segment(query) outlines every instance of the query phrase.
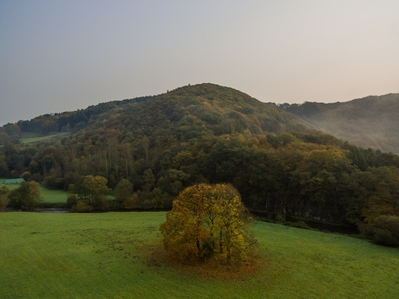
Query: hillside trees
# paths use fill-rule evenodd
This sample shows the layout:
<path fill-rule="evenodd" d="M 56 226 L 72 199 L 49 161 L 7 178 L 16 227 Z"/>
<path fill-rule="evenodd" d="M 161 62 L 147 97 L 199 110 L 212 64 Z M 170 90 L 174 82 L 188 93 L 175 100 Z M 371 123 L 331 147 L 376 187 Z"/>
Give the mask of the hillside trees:
<path fill-rule="evenodd" d="M 0 156 L 0 177 L 6 177 L 7 175 L 9 170 L 7 165 L 2 156 Z"/>
<path fill-rule="evenodd" d="M 133 187 L 131 183 L 126 179 L 121 179 L 115 188 L 114 193 L 116 200 L 122 203 L 130 197 L 132 193 L 133 189 Z"/>
<path fill-rule="evenodd" d="M 351 144 L 355 144 L 366 149 L 368 148 L 379 149 L 385 152 L 399 153 L 399 140 L 394 134 L 399 124 L 398 110 L 399 98 L 399 94 L 388 94 L 383 96 L 371 96 L 346 102 L 338 103 L 312 103 L 306 102 L 300 105 L 296 104 L 280 106 L 285 110 L 300 116 L 308 125 L 344 140 L 348 140 Z"/>
<path fill-rule="evenodd" d="M 345 188 L 346 181 L 352 169 L 349 160 L 344 156 L 343 152 L 336 149 L 317 149 L 311 151 L 301 162 L 298 171 L 298 175 L 300 187 L 300 195 L 302 199 L 302 205 L 297 207 L 303 215 L 307 214 L 309 218 L 321 218 L 330 222 L 341 222 L 345 220 L 345 205 L 339 201 L 345 197 L 341 194 L 342 188 Z"/>
<path fill-rule="evenodd" d="M 395 167 L 387 167 L 382 167 L 369 169 L 371 174 L 370 179 L 367 183 L 367 187 L 369 191 L 363 205 L 362 214 L 363 217 L 366 222 L 371 222 L 378 217 L 382 215 L 388 216 L 393 215 L 399 216 L 399 169 Z"/>
<path fill-rule="evenodd" d="M 256 243 L 249 233 L 248 226 L 249 217 L 239 195 L 238 191 L 230 185 L 220 184 L 215 185 L 201 184 L 186 188 L 173 202 L 173 207 L 171 211 L 167 213 L 167 220 L 160 227 L 163 237 L 163 242 L 166 250 L 172 254 L 174 258 L 184 260 L 209 258 L 229 263 L 242 261 L 252 256 L 256 250 Z"/>
<path fill-rule="evenodd" d="M 4 146 L 4 160 L 8 169 L 11 173 L 12 175 L 16 176 L 17 173 L 21 172 L 23 165 L 23 158 L 18 148 L 14 143 L 10 142 L 6 142 Z"/>

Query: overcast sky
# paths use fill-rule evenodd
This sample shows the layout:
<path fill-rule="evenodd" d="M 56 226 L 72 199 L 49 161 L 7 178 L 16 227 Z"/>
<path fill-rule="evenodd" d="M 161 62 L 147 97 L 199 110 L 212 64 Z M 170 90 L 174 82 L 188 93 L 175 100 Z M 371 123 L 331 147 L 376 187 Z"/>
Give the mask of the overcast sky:
<path fill-rule="evenodd" d="M 42 114 L 75 110 L 106 101 L 159 94 L 184 85 L 208 82 L 238 89 L 264 102 L 288 103 L 301 103 L 306 101 L 329 102 L 346 101 L 370 95 L 380 95 L 399 92 L 399 0 L 244 0 L 145 0 L 141 1 L 59 0 L 0 0 L 0 124 L 29 119 Z"/>

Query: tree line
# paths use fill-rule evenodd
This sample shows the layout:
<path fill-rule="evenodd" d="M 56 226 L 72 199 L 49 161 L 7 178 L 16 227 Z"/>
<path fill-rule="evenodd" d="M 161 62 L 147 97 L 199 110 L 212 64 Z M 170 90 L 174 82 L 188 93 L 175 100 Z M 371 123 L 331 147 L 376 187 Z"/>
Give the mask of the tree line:
<path fill-rule="evenodd" d="M 282 218 L 293 216 L 342 224 L 362 221 L 369 222 L 379 215 L 398 215 L 399 175 L 399 157 L 394 154 L 362 149 L 343 142 L 329 135 L 304 133 L 288 133 L 253 136 L 241 134 L 215 136 L 210 134 L 181 143 L 172 135 L 160 135 L 153 140 L 145 136 L 132 142 L 120 141 L 117 137 L 109 139 L 90 131 L 79 137 L 67 138 L 62 145 L 40 145 L 21 149 L 11 143 L 6 144 L 0 157 L 0 176 L 22 177 L 26 179 L 41 182 L 48 188 L 70 190 L 79 189 L 87 176 L 102 177 L 108 193 L 113 193 L 121 183 L 128 194 L 117 196 L 121 207 L 148 209 L 170 209 L 172 200 L 185 188 L 197 183 L 231 183 L 239 190 L 246 206 L 251 209 L 264 212 L 271 218 Z"/>

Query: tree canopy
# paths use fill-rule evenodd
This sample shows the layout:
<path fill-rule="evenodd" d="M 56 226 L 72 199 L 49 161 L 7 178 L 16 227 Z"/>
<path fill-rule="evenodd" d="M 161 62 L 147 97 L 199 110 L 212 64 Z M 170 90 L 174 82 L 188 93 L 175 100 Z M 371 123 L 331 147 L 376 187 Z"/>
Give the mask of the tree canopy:
<path fill-rule="evenodd" d="M 250 218 L 241 200 L 240 195 L 236 189 L 230 185 L 222 184 L 211 185 L 207 184 L 199 184 L 187 188 L 174 200 L 172 210 L 166 214 L 167 221 L 160 226 L 163 237 L 163 243 L 166 250 L 172 254 L 175 258 L 184 260 L 197 259 L 199 260 L 208 258 L 217 260 L 228 263 L 239 262 L 245 260 L 256 252 L 257 246 L 256 241 L 252 238 L 248 228 L 248 222 Z"/>
<path fill-rule="evenodd" d="M 108 207 L 108 202 L 106 197 L 110 191 L 107 185 L 107 181 L 105 177 L 99 176 L 88 175 L 80 177 L 76 184 L 70 186 L 69 192 L 73 194 L 77 194 L 78 201 L 77 202 L 77 210 L 89 210 L 93 209 L 100 210 L 106 210 Z"/>
<path fill-rule="evenodd" d="M 12 207 L 17 209 L 28 210 L 32 209 L 36 207 L 40 201 L 41 197 L 41 191 L 39 183 L 33 181 L 28 182 L 24 182 L 16 189 L 10 191 L 8 195 L 9 203 L 8 205 Z"/>

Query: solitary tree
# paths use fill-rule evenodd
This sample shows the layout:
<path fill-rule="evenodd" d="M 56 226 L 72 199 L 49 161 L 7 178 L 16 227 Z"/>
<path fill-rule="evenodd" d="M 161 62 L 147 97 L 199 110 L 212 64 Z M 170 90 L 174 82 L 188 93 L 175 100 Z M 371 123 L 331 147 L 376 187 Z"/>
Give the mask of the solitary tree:
<path fill-rule="evenodd" d="M 248 222 L 250 218 L 242 202 L 238 191 L 230 185 L 222 184 L 213 185 L 203 184 L 199 184 L 186 189 L 174 200 L 172 210 L 166 214 L 167 221 L 159 226 L 163 236 L 163 242 L 165 249 L 178 259 L 185 260 L 212 258 L 226 263 L 239 262 L 245 260 L 256 252 L 257 246 L 256 241 L 252 238 L 248 229 Z"/>

